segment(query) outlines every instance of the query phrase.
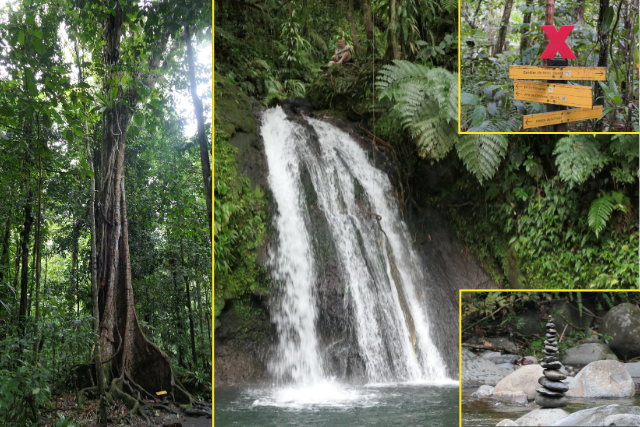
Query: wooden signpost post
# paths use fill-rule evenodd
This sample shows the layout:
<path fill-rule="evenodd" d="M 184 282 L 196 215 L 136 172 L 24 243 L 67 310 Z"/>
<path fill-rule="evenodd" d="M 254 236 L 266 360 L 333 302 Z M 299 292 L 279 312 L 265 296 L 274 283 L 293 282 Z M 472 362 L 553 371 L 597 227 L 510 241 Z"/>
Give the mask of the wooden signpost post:
<path fill-rule="evenodd" d="M 544 60 L 544 66 L 509 66 L 509 78 L 514 80 L 514 100 L 538 102 L 547 104 L 547 113 L 528 115 L 523 116 L 523 129 L 546 126 L 548 131 L 566 131 L 568 122 L 598 118 L 602 118 L 602 105 L 592 108 L 593 98 L 591 86 L 583 86 L 566 84 L 568 80 L 606 80 L 606 67 L 568 67 L 568 60 L 577 58 L 566 43 L 566 39 L 574 27 L 573 25 L 562 26 L 558 29 L 553 25 L 554 15 L 554 0 L 546 0 L 545 19 L 545 25 L 541 26 L 545 34 L 546 47 L 540 58 Z M 567 110 L 566 106 L 581 108 L 571 110 Z M 526 80 L 547 80 L 544 82 L 534 82 Z M 561 58 L 556 58 L 556 53 L 560 53 Z"/>

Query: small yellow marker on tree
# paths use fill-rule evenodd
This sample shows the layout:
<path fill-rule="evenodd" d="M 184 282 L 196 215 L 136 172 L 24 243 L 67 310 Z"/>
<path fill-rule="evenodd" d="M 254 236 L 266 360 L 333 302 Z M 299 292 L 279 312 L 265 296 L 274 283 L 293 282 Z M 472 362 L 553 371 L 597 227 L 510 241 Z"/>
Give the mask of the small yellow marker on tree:
<path fill-rule="evenodd" d="M 160 396 L 161 395 L 166 395 L 167 393 L 167 391 L 158 391 L 160 392 L 156 392 L 156 395 Z"/>

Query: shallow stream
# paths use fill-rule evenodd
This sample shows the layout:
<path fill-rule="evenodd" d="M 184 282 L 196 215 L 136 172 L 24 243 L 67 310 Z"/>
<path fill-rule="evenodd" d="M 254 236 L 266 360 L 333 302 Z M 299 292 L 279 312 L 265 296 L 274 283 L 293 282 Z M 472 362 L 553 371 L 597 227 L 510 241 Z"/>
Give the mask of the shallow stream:
<path fill-rule="evenodd" d="M 462 416 L 462 426 L 494 426 L 502 420 L 508 418 L 514 421 L 532 410 L 540 408 L 532 402 L 524 406 L 502 405 L 486 409 L 467 410 L 463 409 Z M 626 406 L 640 406 L 640 396 L 637 395 L 632 398 L 618 399 L 595 399 L 595 400 L 576 398 L 570 398 L 568 406 L 563 409 L 570 413 L 594 407 L 615 404 Z M 478 400 L 470 395 L 478 389 L 476 388 L 464 388 L 462 391 L 462 403 L 476 401 Z"/>

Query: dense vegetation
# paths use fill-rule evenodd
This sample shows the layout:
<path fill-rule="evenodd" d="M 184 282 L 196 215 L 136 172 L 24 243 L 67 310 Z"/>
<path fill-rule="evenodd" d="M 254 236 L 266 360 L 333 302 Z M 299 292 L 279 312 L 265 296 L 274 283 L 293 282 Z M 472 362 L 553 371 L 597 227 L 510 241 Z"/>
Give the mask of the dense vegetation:
<path fill-rule="evenodd" d="M 358 122 L 376 136 L 377 147 L 392 157 L 401 175 L 398 199 L 404 209 L 417 212 L 434 205 L 445 214 L 459 238 L 478 256 L 499 286 L 518 288 L 638 288 L 638 137 L 632 135 L 598 136 L 591 135 L 557 136 L 456 135 L 458 113 L 456 25 L 455 11 L 448 2 L 410 0 L 325 2 L 249 1 L 243 9 L 231 2 L 216 2 L 216 103 L 228 100 L 216 116 L 216 237 L 216 317 L 229 300 L 245 300 L 269 284 L 264 271 L 253 264 L 265 235 L 265 199 L 237 170 L 235 149 L 227 143 L 239 126 L 229 126 L 222 115 L 242 104 L 248 113 L 251 96 L 265 107 L 290 96 L 307 96 L 316 108 Z M 485 85 L 493 100 L 499 91 L 503 100 L 508 98 L 507 89 L 495 87 L 482 73 L 506 74 L 514 49 L 492 57 L 489 53 L 469 55 L 470 47 L 463 42 L 464 67 L 473 66 L 474 82 L 464 81 L 463 92 L 481 91 L 476 95 L 463 95 L 463 124 L 467 127 L 468 99 L 478 99 L 486 108 Z M 637 94 L 637 82 L 628 69 L 609 60 L 609 76 L 615 79 L 624 103 L 614 111 L 626 119 L 635 107 L 633 126 L 637 126 L 637 103 L 628 94 Z M 636 21 L 637 10 L 625 4 L 612 43 L 615 61 L 627 61 L 630 52 L 621 27 Z M 330 57 L 339 35 L 354 47 L 355 63 L 319 72 Z M 595 30 L 599 4 L 584 1 L 584 35 Z M 493 4 L 478 2 L 477 21 L 488 24 L 494 16 Z M 526 33 L 531 57 L 542 41 L 533 23 Z M 576 8 L 558 3 L 556 16 L 562 24 Z M 424 185 L 424 169 L 436 171 L 442 177 L 436 185 Z M 517 121 L 519 112 L 501 105 L 496 116 Z M 463 5 L 463 35 L 469 38 L 469 5 Z M 519 42 L 521 26 L 513 25 L 507 40 Z M 540 19 L 539 4 L 528 4 L 536 21 Z M 598 41 L 587 38 L 593 51 Z M 605 108 L 613 107 L 610 97 Z"/>
<path fill-rule="evenodd" d="M 462 130 L 473 132 L 505 132 L 522 131 L 522 115 L 546 112 L 545 104 L 514 100 L 514 82 L 509 77 L 509 65 L 523 65 L 542 66 L 544 61 L 540 57 L 545 47 L 545 35 L 539 26 L 545 25 L 545 2 L 530 0 L 503 0 L 496 2 L 477 0 L 461 1 L 461 38 Z M 558 29 L 561 25 L 576 25 L 567 41 L 576 57 L 569 60 L 569 65 L 579 67 L 606 67 L 607 81 L 575 81 L 571 83 L 593 87 L 594 105 L 603 105 L 603 119 L 570 123 L 568 131 L 576 132 L 604 131 L 609 132 L 638 131 L 638 66 L 639 18 L 637 1 L 567 0 L 555 2 L 554 23 Z M 538 127 L 530 131 L 545 131 Z"/>
<path fill-rule="evenodd" d="M 160 390 L 135 386 L 135 360 L 144 360 L 139 348 L 129 348 L 122 342 L 123 326 L 158 346 L 173 368 L 174 379 L 195 396 L 209 401 L 211 383 L 211 240 L 207 223 L 207 204 L 204 162 L 209 167 L 210 134 L 202 122 L 203 106 L 210 111 L 210 65 L 195 62 L 193 50 L 207 53 L 211 47 L 211 6 L 176 2 L 151 3 L 29 0 L 7 3 L 0 12 L 0 332 L 0 425 L 63 425 L 86 418 L 113 423 L 136 423 L 158 411 L 143 410 L 143 399 Z M 131 308 L 108 296 L 110 292 L 122 293 L 132 291 Z M 110 205 L 121 194 L 119 216 L 111 216 Z M 107 274 L 109 265 L 116 265 L 118 287 L 111 287 L 115 276 Z M 164 382 L 170 398 L 178 396 L 170 383 Z M 118 235 L 109 234 L 115 218 Z M 111 259 L 110 247 L 122 256 Z M 117 304 L 119 311 L 110 312 L 109 304 Z M 105 353 L 110 345 L 115 345 L 113 354 Z"/>

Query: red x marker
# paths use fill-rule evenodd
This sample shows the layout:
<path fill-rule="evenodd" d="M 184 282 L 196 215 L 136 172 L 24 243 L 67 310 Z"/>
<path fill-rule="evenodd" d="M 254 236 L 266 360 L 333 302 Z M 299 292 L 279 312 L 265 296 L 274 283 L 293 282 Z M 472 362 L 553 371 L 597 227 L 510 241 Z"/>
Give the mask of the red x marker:
<path fill-rule="evenodd" d="M 554 25 L 543 25 L 541 27 L 549 39 L 549 44 L 543 53 L 540 58 L 545 59 L 551 59 L 555 57 L 556 52 L 559 52 L 562 58 L 569 59 L 575 59 L 576 57 L 566 43 L 566 39 L 574 27 L 574 25 L 562 25 L 557 32 Z"/>

